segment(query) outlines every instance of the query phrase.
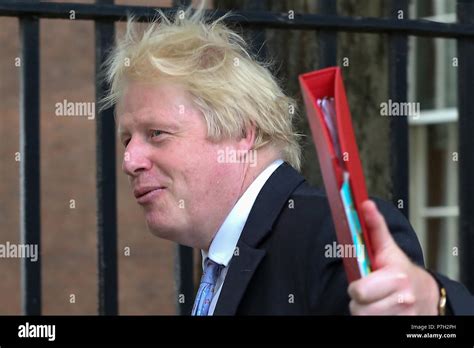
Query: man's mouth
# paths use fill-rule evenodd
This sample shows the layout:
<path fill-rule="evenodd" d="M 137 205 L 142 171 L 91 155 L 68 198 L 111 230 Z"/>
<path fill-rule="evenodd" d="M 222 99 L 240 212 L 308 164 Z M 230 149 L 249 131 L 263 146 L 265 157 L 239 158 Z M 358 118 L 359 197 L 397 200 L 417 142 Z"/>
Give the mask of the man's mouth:
<path fill-rule="evenodd" d="M 162 187 L 158 186 L 148 187 L 139 187 L 133 190 L 133 192 L 138 204 L 145 204 L 150 202 L 154 199 L 159 195 L 162 194 L 166 187 Z"/>

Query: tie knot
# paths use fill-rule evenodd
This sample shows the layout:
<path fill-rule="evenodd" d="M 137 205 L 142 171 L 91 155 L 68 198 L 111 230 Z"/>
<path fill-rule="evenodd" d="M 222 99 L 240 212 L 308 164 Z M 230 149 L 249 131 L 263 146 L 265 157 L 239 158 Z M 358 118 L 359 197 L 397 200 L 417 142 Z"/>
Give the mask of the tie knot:
<path fill-rule="evenodd" d="M 205 261 L 205 267 L 202 278 L 202 282 L 211 284 L 215 285 L 216 282 L 218 278 L 223 267 L 223 265 L 221 265 L 208 258 Z"/>

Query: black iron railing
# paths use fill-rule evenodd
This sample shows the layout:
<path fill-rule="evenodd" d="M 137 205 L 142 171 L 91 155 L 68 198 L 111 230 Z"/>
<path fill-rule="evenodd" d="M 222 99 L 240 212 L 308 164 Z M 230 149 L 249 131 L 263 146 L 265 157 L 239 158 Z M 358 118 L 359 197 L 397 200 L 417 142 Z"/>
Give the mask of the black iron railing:
<path fill-rule="evenodd" d="M 474 129 L 474 99 L 471 94 L 474 90 L 474 3 L 470 0 L 459 0 L 457 5 L 458 23 L 447 24 L 421 20 L 398 19 L 396 15 L 400 10 L 408 14 L 408 0 L 391 0 L 393 17 L 387 18 L 358 18 L 337 16 L 335 0 L 320 0 L 320 14 L 297 14 L 291 19 L 287 13 L 272 13 L 261 11 L 240 11 L 238 16 L 228 17 L 227 21 L 257 31 L 269 28 L 320 30 L 320 67 L 336 65 L 336 33 L 340 31 L 389 34 L 389 97 L 394 101 L 403 102 L 407 100 L 407 35 L 458 39 L 458 67 L 459 156 L 459 199 L 460 213 L 459 220 L 461 281 L 474 292 L 474 193 L 474 137 L 470 134 Z M 20 2 L 0 1 L 0 16 L 18 17 L 20 21 L 20 37 L 22 54 L 20 100 L 21 186 L 21 234 L 23 243 L 40 245 L 40 223 L 39 88 L 39 19 L 44 18 L 68 19 L 72 10 L 76 20 L 95 20 L 96 50 L 96 70 L 100 67 L 114 39 L 114 22 L 126 20 L 127 16 L 133 13 L 139 22 L 149 20 L 156 15 L 156 9 L 151 7 L 113 5 L 113 0 L 97 0 L 95 4 L 61 3 L 40 2 L 36 0 L 25 0 Z M 97 218 L 99 265 L 99 314 L 113 315 L 118 314 L 117 247 L 115 156 L 115 128 L 112 108 L 101 112 L 97 118 L 97 195 L 98 205 Z M 403 212 L 408 217 L 408 127 L 407 118 L 392 117 L 390 127 L 392 195 L 395 202 L 401 199 L 405 202 Z M 24 314 L 35 315 L 41 314 L 41 262 L 22 261 L 22 310 Z M 184 295 L 187 300 L 182 303 L 176 298 L 180 314 L 189 313 L 193 295 L 193 250 L 179 245 L 176 264 L 176 286 L 179 294 Z M 96 79 L 96 98 L 100 100 L 108 86 Z M 175 5 L 188 5 L 190 1 L 174 1 Z M 177 8 L 161 8 L 167 14 Z M 217 11 L 212 14 L 217 17 L 224 13 Z"/>

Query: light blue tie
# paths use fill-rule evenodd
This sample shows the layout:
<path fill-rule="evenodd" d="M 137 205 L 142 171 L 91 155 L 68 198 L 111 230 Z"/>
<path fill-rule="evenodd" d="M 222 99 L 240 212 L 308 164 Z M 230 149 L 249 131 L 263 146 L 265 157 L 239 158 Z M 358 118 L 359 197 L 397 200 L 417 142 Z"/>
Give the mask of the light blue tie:
<path fill-rule="evenodd" d="M 207 316 L 209 311 L 211 301 L 215 291 L 215 286 L 223 266 L 218 264 L 210 259 L 206 257 L 205 264 L 205 268 L 201 280 L 200 286 L 196 296 L 192 312 L 192 316 Z"/>

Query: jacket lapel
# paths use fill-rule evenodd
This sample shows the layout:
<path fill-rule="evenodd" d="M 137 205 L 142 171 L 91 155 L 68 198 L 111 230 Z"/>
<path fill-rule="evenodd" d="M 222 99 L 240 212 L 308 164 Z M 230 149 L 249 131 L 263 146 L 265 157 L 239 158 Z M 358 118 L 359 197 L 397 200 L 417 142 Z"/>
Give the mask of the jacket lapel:
<path fill-rule="evenodd" d="M 283 163 L 270 177 L 262 188 L 252 208 L 237 245 L 238 249 L 231 260 L 229 268 L 213 315 L 235 315 L 238 307 L 242 299 L 252 277 L 265 255 L 265 250 L 258 249 L 258 245 L 272 229 L 274 223 L 287 201 L 291 194 L 305 179 L 287 163 Z"/>

